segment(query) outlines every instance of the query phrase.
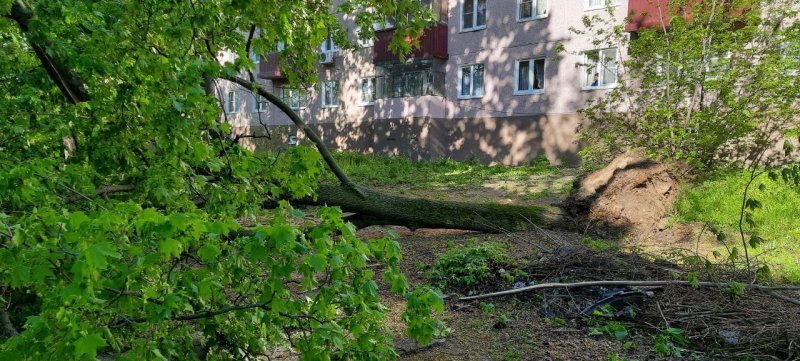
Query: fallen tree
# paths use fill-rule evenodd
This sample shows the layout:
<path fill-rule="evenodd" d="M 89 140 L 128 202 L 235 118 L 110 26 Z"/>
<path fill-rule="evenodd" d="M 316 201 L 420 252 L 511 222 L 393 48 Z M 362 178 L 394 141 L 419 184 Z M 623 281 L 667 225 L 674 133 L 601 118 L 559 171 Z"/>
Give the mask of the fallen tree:
<path fill-rule="evenodd" d="M 397 225 L 412 228 L 446 228 L 472 230 L 492 233 L 523 230 L 550 225 L 558 219 L 557 214 L 542 207 L 495 204 L 481 204 L 410 198 L 382 193 L 358 185 L 350 179 L 336 162 L 320 137 L 281 98 L 262 88 L 258 83 L 233 75 L 223 75 L 223 79 L 233 82 L 264 98 L 288 116 L 315 146 L 330 170 L 340 182 L 339 186 L 319 185 L 316 200 L 298 199 L 297 202 L 340 206 L 344 211 L 355 213 L 350 220 L 359 227 L 374 225 Z M 47 43 L 30 39 L 33 49 L 45 49 L 36 52 L 51 79 L 69 101 L 75 104 L 91 99 L 79 77 L 65 66 L 47 56 Z M 21 1 L 15 1 L 10 16 L 25 34 L 29 31 L 27 25 L 34 13 Z M 113 189 L 96 193 L 100 195 L 134 189 L 131 185 L 105 185 L 100 189 Z M 216 61 L 216 56 L 207 41 L 208 54 L 202 54 Z M 248 51 L 254 34 L 251 31 L 247 40 Z M 74 194 L 70 202 L 85 198 Z M 82 96 L 76 97 L 76 92 Z"/>

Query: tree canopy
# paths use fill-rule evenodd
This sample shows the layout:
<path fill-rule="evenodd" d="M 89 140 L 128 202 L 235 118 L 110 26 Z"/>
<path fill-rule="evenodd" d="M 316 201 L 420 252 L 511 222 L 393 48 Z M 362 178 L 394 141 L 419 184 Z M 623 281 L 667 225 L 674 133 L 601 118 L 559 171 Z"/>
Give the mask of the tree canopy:
<path fill-rule="evenodd" d="M 404 317 L 411 337 L 428 342 L 439 324 L 430 314 L 443 306 L 439 292 L 427 288 L 411 289 L 398 268 L 400 248 L 390 237 L 366 241 L 357 239 L 353 225 L 344 221 L 339 208 L 321 207 L 313 216 L 296 209 L 285 199 L 311 197 L 324 167 L 318 152 L 300 146 L 278 154 L 253 153 L 239 146 L 228 124 L 221 121 L 219 100 L 211 92 L 217 79 L 243 77 L 255 67 L 248 53 L 268 54 L 281 42 L 286 46 L 281 59 L 292 83 L 314 80 L 318 46 L 329 33 L 346 46 L 349 32 L 338 19 L 352 15 L 362 36 L 372 36 L 372 25 L 391 16 L 398 28 L 391 48 L 401 53 L 411 48 L 405 36 L 415 37 L 430 22 L 430 13 L 416 1 L 351 0 L 342 2 L 281 0 L 139 1 L 1 0 L 0 9 L 0 147 L 0 316 L 7 337 L 0 347 L 1 359 L 94 359 L 105 354 L 124 359 L 242 359 L 280 347 L 299 352 L 304 359 L 383 359 L 394 355 L 390 333 L 384 323 L 385 308 L 378 302 L 376 275 L 367 262 L 384 262 L 383 279 L 408 302 Z M 216 57 L 224 50 L 238 55 L 233 63 L 221 64 Z"/>

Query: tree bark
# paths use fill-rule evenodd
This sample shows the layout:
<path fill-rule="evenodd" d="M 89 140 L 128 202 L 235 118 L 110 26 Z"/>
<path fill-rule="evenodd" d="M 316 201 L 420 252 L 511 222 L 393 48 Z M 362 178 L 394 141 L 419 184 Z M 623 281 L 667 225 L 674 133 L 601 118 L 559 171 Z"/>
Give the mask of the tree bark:
<path fill-rule="evenodd" d="M 319 136 L 281 99 L 261 88 L 259 84 L 233 75 L 225 78 L 262 96 L 286 114 L 305 134 L 314 144 L 330 169 L 339 180 L 340 185 L 320 185 L 317 198 L 310 203 L 340 206 L 344 211 L 356 213 L 349 219 L 358 226 L 379 225 L 399 225 L 411 228 L 443 228 L 472 230 L 496 233 L 500 232 L 524 230 L 552 224 L 557 217 L 543 208 L 493 204 L 478 204 L 410 198 L 391 195 L 360 187 L 351 180 L 337 164 Z M 59 86 L 65 97 L 75 104 L 86 101 L 90 99 L 81 79 L 61 63 L 52 61 L 45 51 L 44 47 L 32 42 L 32 46 L 41 50 L 36 52 L 51 79 Z M 13 2 L 11 18 L 15 20 L 23 32 L 28 32 L 28 22 L 33 16 L 33 12 L 20 0 Z M 308 199 L 300 202 L 307 203 Z"/>
<path fill-rule="evenodd" d="M 555 224 L 559 218 L 556 213 L 544 207 L 495 204 L 488 203 L 482 204 L 411 198 L 391 195 L 360 187 L 360 194 L 345 186 L 326 184 L 321 184 L 318 188 L 318 198 L 314 201 L 300 201 L 304 203 L 323 204 L 339 206 L 345 211 L 356 213 L 347 219 L 359 227 L 374 225 L 401 225 L 412 229 L 423 228 L 438 228 L 472 230 L 493 233 L 527 230 L 539 227 L 545 227 Z"/>

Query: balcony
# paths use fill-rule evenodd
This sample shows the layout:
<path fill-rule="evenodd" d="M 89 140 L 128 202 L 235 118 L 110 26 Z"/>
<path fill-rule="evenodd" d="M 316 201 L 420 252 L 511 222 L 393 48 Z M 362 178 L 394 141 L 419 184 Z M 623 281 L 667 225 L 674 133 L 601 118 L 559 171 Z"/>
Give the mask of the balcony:
<path fill-rule="evenodd" d="M 668 0 L 629 0 L 629 10 L 630 20 L 624 30 L 631 32 L 637 31 L 642 28 L 667 25 L 668 27 L 671 12 L 676 14 L 676 11 L 668 9 Z"/>
<path fill-rule="evenodd" d="M 284 79 L 286 78 L 281 72 L 279 66 L 279 55 L 276 51 L 275 53 L 271 53 L 261 59 L 258 70 L 258 77 L 263 79 L 276 80 Z"/>
<path fill-rule="evenodd" d="M 419 40 L 419 47 L 413 49 L 411 53 L 406 57 L 411 58 L 431 58 L 448 59 L 447 24 L 439 24 L 426 30 Z M 376 63 L 398 61 L 398 57 L 388 49 L 394 33 L 394 29 L 387 29 L 376 32 L 376 38 L 373 49 L 373 62 Z M 406 40 L 411 42 L 411 38 Z"/>

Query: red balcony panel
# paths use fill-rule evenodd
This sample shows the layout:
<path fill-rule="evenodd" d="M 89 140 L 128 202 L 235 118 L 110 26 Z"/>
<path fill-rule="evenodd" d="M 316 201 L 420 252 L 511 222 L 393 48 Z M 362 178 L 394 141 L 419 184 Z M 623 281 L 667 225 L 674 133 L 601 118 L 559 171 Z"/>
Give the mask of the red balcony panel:
<path fill-rule="evenodd" d="M 630 20 L 625 29 L 627 32 L 636 31 L 642 28 L 648 28 L 650 27 L 668 25 L 671 15 L 676 13 L 675 9 L 670 10 L 668 7 L 669 0 L 629 0 L 629 12 Z"/>
<path fill-rule="evenodd" d="M 258 78 L 274 80 L 283 79 L 287 78 L 281 73 L 279 66 L 279 53 L 271 53 L 262 58 L 259 64 Z"/>
<path fill-rule="evenodd" d="M 433 58 L 448 59 L 447 34 L 448 29 L 446 24 L 438 24 L 432 28 L 426 29 L 419 41 L 419 48 L 414 48 L 407 58 Z M 373 49 L 373 62 L 395 61 L 399 60 L 397 56 L 389 50 L 389 45 L 394 34 L 393 28 L 376 32 L 376 38 Z M 409 43 L 412 40 L 408 39 Z"/>
<path fill-rule="evenodd" d="M 702 0 L 694 0 L 689 2 L 682 6 L 674 5 L 669 6 L 670 0 L 629 0 L 629 22 L 624 29 L 627 31 L 637 31 L 643 28 L 669 26 L 670 20 L 672 16 L 683 16 L 689 21 L 693 21 L 693 11 L 695 6 L 699 6 L 706 7 L 705 11 L 709 11 L 710 2 Z M 734 8 L 730 3 L 725 3 L 721 11 L 734 19 L 743 15 L 751 8 L 747 6 Z M 734 29 L 736 28 L 736 24 L 734 24 Z"/>

